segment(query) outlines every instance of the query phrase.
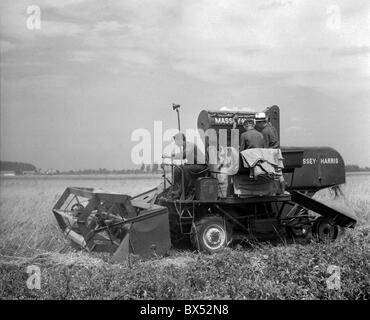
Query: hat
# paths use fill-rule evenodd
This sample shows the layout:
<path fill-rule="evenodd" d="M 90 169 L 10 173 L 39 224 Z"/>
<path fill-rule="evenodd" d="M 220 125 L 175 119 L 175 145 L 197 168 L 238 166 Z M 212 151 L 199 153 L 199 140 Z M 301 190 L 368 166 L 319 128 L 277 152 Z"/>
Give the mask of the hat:
<path fill-rule="evenodd" d="M 256 113 L 255 116 L 255 121 L 264 121 L 268 120 L 266 118 L 266 114 L 263 112 L 259 112 L 261 113 Z"/>

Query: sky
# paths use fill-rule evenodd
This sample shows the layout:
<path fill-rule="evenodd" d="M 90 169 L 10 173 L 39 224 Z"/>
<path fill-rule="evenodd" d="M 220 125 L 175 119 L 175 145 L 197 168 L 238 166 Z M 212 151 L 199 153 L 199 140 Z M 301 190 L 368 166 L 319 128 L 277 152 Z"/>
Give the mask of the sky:
<path fill-rule="evenodd" d="M 177 127 L 177 119 L 171 103 L 180 103 L 182 128 L 196 128 L 198 114 L 202 109 L 245 108 L 261 111 L 271 105 L 279 105 L 281 114 L 281 145 L 286 146 L 330 146 L 339 151 L 347 164 L 370 166 L 370 6 L 369 0 L 341 1 L 262 0 L 257 1 L 235 0 L 155 0 L 139 1 L 57 0 L 53 1 L 39 0 L 26 1 L 2 0 L 0 4 L 0 160 L 28 162 L 44 169 L 51 168 L 62 170 L 89 168 L 123 169 L 135 167 L 131 159 L 131 150 L 137 143 L 130 138 L 135 129 L 144 128 L 153 133 L 155 121 L 163 121 L 163 129 Z M 40 8 L 40 29 L 36 25 L 31 4 Z"/>

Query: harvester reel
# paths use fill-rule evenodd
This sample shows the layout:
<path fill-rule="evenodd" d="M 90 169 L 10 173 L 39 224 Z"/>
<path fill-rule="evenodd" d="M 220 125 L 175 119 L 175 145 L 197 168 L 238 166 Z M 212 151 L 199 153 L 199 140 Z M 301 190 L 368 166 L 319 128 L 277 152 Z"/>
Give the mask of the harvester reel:
<path fill-rule="evenodd" d="M 129 218 L 128 214 L 126 210 L 120 210 L 120 209 L 117 205 L 109 203 L 110 202 L 106 202 L 102 203 L 101 208 L 108 219 L 105 219 L 101 225 L 101 227 L 105 226 L 109 227 L 108 228 L 109 233 L 120 241 L 124 238 L 127 233 L 129 228 L 128 226 L 122 225 L 114 226 L 114 223 L 127 220 Z"/>
<path fill-rule="evenodd" d="M 60 227 L 66 236 L 81 248 L 89 251 L 106 252 L 113 253 L 112 262 L 120 262 L 126 259 L 130 253 L 138 254 L 142 256 L 148 256 L 155 252 L 161 254 L 166 253 L 171 247 L 169 231 L 168 211 L 165 207 L 143 201 L 139 199 L 133 200 L 130 196 L 121 194 L 100 192 L 90 188 L 67 188 L 52 210 Z M 80 203 L 86 203 L 85 207 Z"/>
<path fill-rule="evenodd" d="M 74 217 L 78 217 L 81 212 L 83 211 L 84 207 L 81 203 L 78 202 L 76 203 L 71 206 L 71 210 L 72 214 Z"/>
<path fill-rule="evenodd" d="M 78 211 L 83 209 L 85 207 L 80 203 L 78 202 L 76 203 L 71 206 L 71 210 L 74 211 Z"/>

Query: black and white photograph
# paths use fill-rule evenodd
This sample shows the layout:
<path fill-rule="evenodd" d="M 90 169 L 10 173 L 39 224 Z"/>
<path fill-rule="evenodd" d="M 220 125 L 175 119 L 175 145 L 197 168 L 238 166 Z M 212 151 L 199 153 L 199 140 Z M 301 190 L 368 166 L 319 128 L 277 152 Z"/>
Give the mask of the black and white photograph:
<path fill-rule="evenodd" d="M 370 300 L 370 2 L 366 0 L 85 0 L 0 0 L 0 300 L 122 300 L 124 308 L 131 308 L 135 318 L 179 318 L 205 315 L 231 319 L 251 301 Z"/>

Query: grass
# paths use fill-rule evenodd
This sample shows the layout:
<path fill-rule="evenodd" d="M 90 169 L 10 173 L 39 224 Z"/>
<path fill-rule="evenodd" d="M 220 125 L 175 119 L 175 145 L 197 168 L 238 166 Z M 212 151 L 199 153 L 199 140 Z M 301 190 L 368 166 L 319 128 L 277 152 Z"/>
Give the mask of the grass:
<path fill-rule="evenodd" d="M 9 179 L 1 181 L 0 198 L 0 299 L 33 299 L 236 299 L 370 299 L 370 196 L 370 175 L 350 175 L 343 189 L 344 198 L 337 200 L 337 204 L 350 207 L 359 220 L 358 228 L 348 231 L 344 237 L 332 244 L 313 243 L 303 246 L 298 244 L 273 246 L 264 243 L 251 249 L 239 248 L 235 250 L 226 249 L 221 253 L 209 256 L 188 251 L 172 251 L 168 257 L 155 257 L 147 261 L 142 261 L 133 255 L 126 264 L 116 265 L 109 263 L 110 256 L 74 251 L 58 230 L 51 212 L 52 207 L 67 185 L 101 187 L 108 190 L 131 194 L 135 194 L 156 185 L 157 181 L 150 179 L 143 179 L 133 187 L 131 182 L 118 180 L 82 180 L 48 179 L 44 180 L 30 179 L 23 180 Z M 38 265 L 41 269 L 41 290 L 29 290 L 26 286 L 26 267 L 32 264 Z M 341 268 L 341 290 L 328 290 L 326 281 L 329 276 L 327 269 L 329 265 L 335 265 Z M 316 195 L 317 199 L 325 200 L 331 198 L 329 192 L 323 191 Z"/>
<path fill-rule="evenodd" d="M 211 256 L 187 252 L 175 252 L 169 258 L 153 258 L 148 261 L 141 261 L 133 256 L 127 264 L 112 265 L 99 258 L 90 256 L 85 253 L 53 254 L 40 255 L 33 258 L 4 261 L 0 267 L 0 275 L 2 282 L 0 289 L 0 296 L 4 298 L 23 299 L 176 299 L 370 299 L 369 239 L 370 230 L 365 228 L 355 233 L 350 233 L 334 244 L 322 244 L 314 243 L 307 246 L 296 245 L 286 246 L 275 246 L 263 245 L 250 250 L 241 249 L 237 250 L 226 249 L 222 252 Z M 25 283 L 28 276 L 25 272 L 27 265 L 38 265 L 41 269 L 41 290 L 28 290 Z M 341 290 L 328 290 L 326 282 L 329 276 L 327 269 L 330 264 L 341 267 Z"/>

